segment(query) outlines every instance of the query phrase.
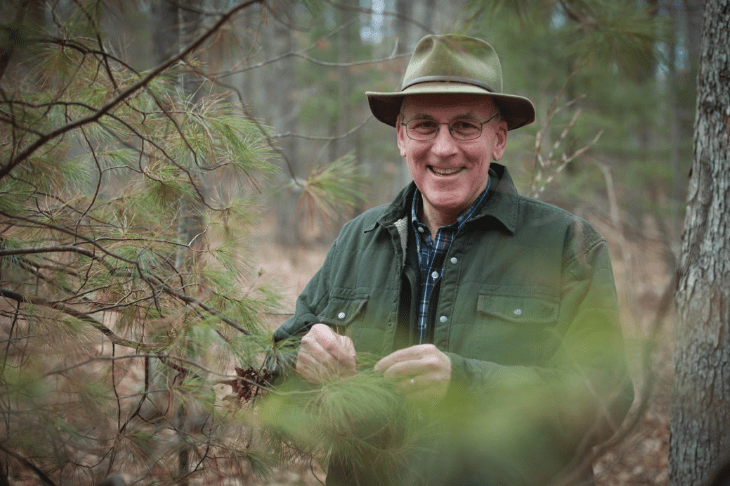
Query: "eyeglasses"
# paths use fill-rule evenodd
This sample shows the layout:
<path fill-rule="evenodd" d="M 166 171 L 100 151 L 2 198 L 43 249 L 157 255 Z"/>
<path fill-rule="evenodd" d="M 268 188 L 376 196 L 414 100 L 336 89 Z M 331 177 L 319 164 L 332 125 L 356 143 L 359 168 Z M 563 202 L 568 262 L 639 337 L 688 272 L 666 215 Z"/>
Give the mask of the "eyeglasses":
<path fill-rule="evenodd" d="M 434 139 L 438 135 L 441 125 L 448 125 L 449 131 L 451 135 L 454 139 L 463 141 L 472 140 L 479 138 L 482 132 L 483 125 L 488 123 L 498 115 L 496 112 L 491 118 L 483 122 L 469 118 L 460 118 L 446 122 L 439 122 L 428 119 L 413 119 L 406 122 L 400 122 L 405 128 L 407 136 L 411 139 L 419 141 L 426 141 Z"/>

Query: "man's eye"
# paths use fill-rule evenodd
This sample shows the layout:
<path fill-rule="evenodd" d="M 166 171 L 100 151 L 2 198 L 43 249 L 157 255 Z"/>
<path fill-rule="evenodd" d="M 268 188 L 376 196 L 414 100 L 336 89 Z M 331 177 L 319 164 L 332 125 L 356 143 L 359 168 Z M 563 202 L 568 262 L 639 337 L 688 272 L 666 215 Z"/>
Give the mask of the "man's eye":
<path fill-rule="evenodd" d="M 470 133 L 479 130 L 479 124 L 476 122 L 468 120 L 457 120 L 452 123 L 452 129 L 459 132 L 466 133 Z"/>
<path fill-rule="evenodd" d="M 427 120 L 421 120 L 411 123 L 411 129 L 416 131 L 420 133 L 430 133 L 438 129 L 438 125 L 436 122 Z"/>

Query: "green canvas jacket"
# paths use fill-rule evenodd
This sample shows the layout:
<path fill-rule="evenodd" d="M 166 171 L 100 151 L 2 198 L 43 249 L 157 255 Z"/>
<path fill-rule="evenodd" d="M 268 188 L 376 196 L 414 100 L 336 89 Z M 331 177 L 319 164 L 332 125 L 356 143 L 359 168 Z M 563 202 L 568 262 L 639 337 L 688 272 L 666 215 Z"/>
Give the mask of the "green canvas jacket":
<path fill-rule="evenodd" d="M 440 284 L 431 301 L 432 342 L 452 360 L 452 379 L 446 400 L 433 406 L 444 415 L 459 416 L 437 454 L 441 461 L 423 461 L 431 484 L 544 484 L 567 469 L 593 445 L 609 436 L 621 422 L 633 400 L 633 388 L 627 374 L 615 287 L 606 240 L 585 221 L 556 207 L 519 195 L 506 168 L 493 162 L 490 169 L 491 189 L 485 203 L 457 234 L 448 253 Z M 297 299 L 295 314 L 274 333 L 276 341 L 303 334 L 315 323 L 326 323 L 352 339 L 358 352 L 384 356 L 411 343 L 409 328 L 413 325 L 418 288 L 418 270 L 410 221 L 410 202 L 416 187 L 411 182 L 390 205 L 373 208 L 344 225 L 324 263 Z M 334 476 L 346 478 L 348 471 L 331 472 Z M 360 484 L 382 484 L 373 478 Z"/>

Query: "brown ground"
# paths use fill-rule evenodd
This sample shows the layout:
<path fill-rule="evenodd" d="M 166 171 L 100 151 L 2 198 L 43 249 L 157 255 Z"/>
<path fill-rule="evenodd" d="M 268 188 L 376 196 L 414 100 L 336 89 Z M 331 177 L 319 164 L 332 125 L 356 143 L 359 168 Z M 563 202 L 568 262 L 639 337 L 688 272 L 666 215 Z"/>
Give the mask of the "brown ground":
<path fill-rule="evenodd" d="M 673 307 L 669 308 L 666 317 L 660 321 L 660 331 L 652 337 L 661 296 L 669 284 L 669 275 L 663 260 L 665 248 L 655 233 L 626 238 L 609 225 L 594 222 L 607 238 L 612 252 L 615 275 L 623 310 L 624 331 L 627 344 L 627 353 L 637 393 L 637 399 L 629 417 L 638 417 L 636 424 L 619 444 L 613 447 L 595 461 L 594 466 L 598 486 L 647 485 L 666 485 L 668 481 L 669 417 L 672 380 L 672 359 L 674 318 Z M 262 243 L 257 250 L 257 270 L 264 271 L 263 278 L 275 283 L 284 293 L 287 304 L 292 308 L 295 298 L 322 263 L 327 248 L 313 243 L 295 250 L 282 248 L 271 243 L 270 234 L 260 234 Z M 305 467 L 298 470 L 283 471 L 267 485 L 320 484 Z M 649 370 L 642 365 L 647 343 L 657 344 L 651 355 Z M 645 413 L 637 414 L 642 397 L 648 397 Z M 651 394 L 645 391 L 648 376 L 655 380 Z"/>

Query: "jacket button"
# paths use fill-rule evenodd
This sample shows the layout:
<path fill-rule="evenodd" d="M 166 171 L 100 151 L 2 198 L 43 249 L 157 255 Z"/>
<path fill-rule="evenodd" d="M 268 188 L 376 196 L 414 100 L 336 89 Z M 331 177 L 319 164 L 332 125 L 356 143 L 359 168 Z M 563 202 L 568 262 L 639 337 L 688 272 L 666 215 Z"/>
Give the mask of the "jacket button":
<path fill-rule="evenodd" d="M 515 308 L 514 313 L 517 317 L 518 316 L 522 315 L 522 309 L 518 309 L 520 308 L 516 309 Z"/>
<path fill-rule="evenodd" d="M 340 319 L 344 319 L 346 315 L 345 312 L 341 312 L 338 314 L 338 318 Z"/>
<path fill-rule="evenodd" d="M 442 315 L 441 317 L 440 315 L 439 321 L 442 323 L 446 323 L 448 319 L 447 317 Z"/>
<path fill-rule="evenodd" d="M 450 261 L 452 264 L 456 264 L 458 261 L 459 260 L 455 257 L 452 257 L 450 260 Z"/>
<path fill-rule="evenodd" d="M 440 274 L 436 271 L 433 271 L 431 275 L 431 276 L 434 280 L 437 279 L 438 279 L 439 275 Z"/>

